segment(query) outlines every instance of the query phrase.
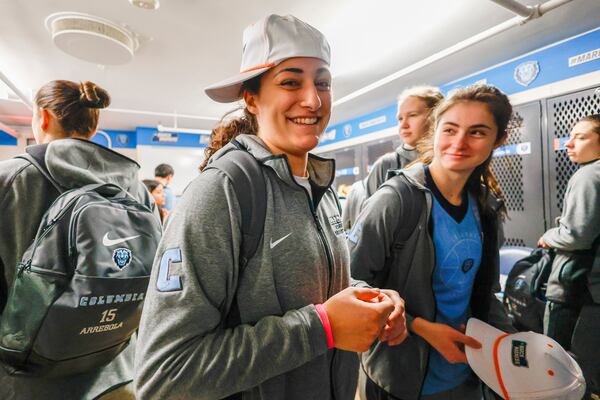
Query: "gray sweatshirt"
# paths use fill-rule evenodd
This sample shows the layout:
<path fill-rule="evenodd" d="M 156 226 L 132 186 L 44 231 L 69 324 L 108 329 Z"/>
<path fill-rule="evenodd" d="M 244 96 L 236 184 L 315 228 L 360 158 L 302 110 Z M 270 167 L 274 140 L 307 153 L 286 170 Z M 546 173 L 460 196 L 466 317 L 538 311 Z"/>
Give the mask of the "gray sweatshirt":
<path fill-rule="evenodd" d="M 581 166 L 569 180 L 565 194 L 562 216 L 557 219 L 557 227 L 550 229 L 543 235 L 543 239 L 549 246 L 561 250 L 569 251 L 590 249 L 594 240 L 600 235 L 600 159 Z"/>
<path fill-rule="evenodd" d="M 600 235 L 600 159 L 581 166 L 569 180 L 565 194 L 562 216 L 557 219 L 558 226 L 547 231 L 543 236 L 543 241 L 553 248 L 559 250 L 555 257 L 551 274 L 548 280 L 546 294 L 548 298 L 558 302 L 564 299 L 565 289 L 560 277 L 562 272 L 560 267 L 570 256 L 568 252 L 591 249 L 594 242 Z M 590 292 L 595 302 L 600 303 L 600 250 L 596 248 L 595 259 L 592 263 L 588 279 Z"/>
<path fill-rule="evenodd" d="M 305 189 L 294 181 L 285 156 L 271 154 L 256 136 L 242 135 L 237 138 L 262 165 L 267 189 L 267 212 L 262 242 L 241 276 L 238 268 L 241 242 L 241 208 L 229 179 L 221 171 L 213 169 L 204 172 L 190 184 L 171 216 L 158 250 L 144 307 L 136 356 L 136 386 L 138 398 L 145 399 L 219 399 L 241 392 L 244 399 L 349 399 L 353 397 L 357 378 L 357 354 L 328 349 L 325 331 L 314 305 L 320 303 L 349 285 L 349 257 L 335 193 L 330 188 L 335 169 L 333 161 L 309 155 L 308 169 L 313 190 L 313 203 Z M 242 324 L 231 328 L 224 323 L 236 295 Z M 179 284 L 166 291 L 158 290 L 157 279 L 176 280 Z M 180 252 L 179 261 L 168 260 L 173 251 Z M 213 161 L 223 155 L 222 151 L 213 155 Z"/>
<path fill-rule="evenodd" d="M 0 162 L 0 226 L 2 230 L 2 239 L 0 243 L 0 305 L 2 310 L 6 303 L 8 290 L 12 284 L 17 264 L 35 237 L 37 229 L 43 215 L 58 193 L 33 165 L 22 159 L 11 159 Z M 115 183 L 128 191 L 140 202 L 154 209 L 154 202 L 142 183 L 137 178 L 139 166 L 135 161 L 88 141 L 77 139 L 65 139 L 51 142 L 47 147 L 45 159 L 48 170 L 53 177 L 65 190 L 93 183 Z M 17 377 L 8 375 L 4 368 L 0 367 L 0 399 L 21 399 L 25 400 L 40 399 L 92 399 L 106 391 L 129 382 L 133 379 L 133 363 L 134 343 L 131 343 L 118 357 L 105 367 L 81 374 L 62 378 L 43 378 Z"/>

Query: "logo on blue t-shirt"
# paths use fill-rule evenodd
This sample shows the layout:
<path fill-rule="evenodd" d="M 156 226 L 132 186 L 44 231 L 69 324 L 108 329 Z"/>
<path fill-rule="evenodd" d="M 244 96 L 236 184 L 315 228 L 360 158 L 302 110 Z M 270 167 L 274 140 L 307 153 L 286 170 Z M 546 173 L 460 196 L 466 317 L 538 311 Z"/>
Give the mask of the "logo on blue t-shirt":
<path fill-rule="evenodd" d="M 474 259 L 472 258 L 466 258 L 462 264 L 461 268 L 464 273 L 467 273 L 474 265 Z"/>

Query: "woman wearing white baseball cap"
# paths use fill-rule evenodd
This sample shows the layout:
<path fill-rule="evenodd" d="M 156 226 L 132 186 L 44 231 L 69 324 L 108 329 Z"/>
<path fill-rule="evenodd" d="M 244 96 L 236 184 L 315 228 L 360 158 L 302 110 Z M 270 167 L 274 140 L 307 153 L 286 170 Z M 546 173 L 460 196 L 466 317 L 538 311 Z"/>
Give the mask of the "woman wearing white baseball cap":
<path fill-rule="evenodd" d="M 330 50 L 327 41 L 318 30 L 292 16 L 271 15 L 245 29 L 241 73 L 205 90 L 212 99 L 221 102 L 245 101 L 244 116 L 227 121 L 213 130 L 200 176 L 190 184 L 171 216 L 159 248 L 147 297 L 140 327 L 136 379 L 137 395 L 145 399 L 193 398 L 202 399 L 350 399 L 354 397 L 358 365 L 355 351 L 365 351 L 376 338 L 395 345 L 406 337 L 403 303 L 397 292 L 361 287 L 350 287 L 349 258 L 337 198 L 331 187 L 335 170 L 335 162 L 308 154 L 317 144 L 329 121 L 331 110 Z M 234 150 L 243 150 L 251 155 L 251 164 L 236 164 L 249 175 L 255 163 L 260 172 L 254 173 L 265 182 L 266 210 L 262 238 L 256 251 L 244 265 L 244 211 L 251 206 L 236 189 L 230 175 L 214 166 L 232 162 Z"/>

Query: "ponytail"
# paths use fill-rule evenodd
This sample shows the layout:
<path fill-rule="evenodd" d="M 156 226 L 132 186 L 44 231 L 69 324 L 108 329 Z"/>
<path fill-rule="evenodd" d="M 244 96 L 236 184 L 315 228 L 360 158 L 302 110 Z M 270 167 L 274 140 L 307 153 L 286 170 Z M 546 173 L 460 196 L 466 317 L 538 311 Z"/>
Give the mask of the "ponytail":
<path fill-rule="evenodd" d="M 255 115 L 250 112 L 247 108 L 243 108 L 243 116 L 226 121 L 225 120 L 227 116 L 241 109 L 237 108 L 225 114 L 221 119 L 217 127 L 212 130 L 208 147 L 205 150 L 205 157 L 199 167 L 200 171 L 204 170 L 213 155 L 240 134 L 247 134 L 256 135 L 258 131 L 258 123 Z M 253 94 L 258 94 L 262 74 L 245 82 L 240 89 L 241 93 L 247 91 Z"/>

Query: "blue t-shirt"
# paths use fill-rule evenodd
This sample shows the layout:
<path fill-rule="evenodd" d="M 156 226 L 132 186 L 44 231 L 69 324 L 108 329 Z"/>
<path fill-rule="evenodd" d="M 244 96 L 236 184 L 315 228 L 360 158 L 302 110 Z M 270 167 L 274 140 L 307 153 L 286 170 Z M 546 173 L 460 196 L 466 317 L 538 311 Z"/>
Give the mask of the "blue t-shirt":
<path fill-rule="evenodd" d="M 446 324 L 456 329 L 462 324 L 466 324 L 470 310 L 470 302 L 474 281 L 481 262 L 482 248 L 481 230 L 475 197 L 470 195 L 463 198 L 464 215 L 457 221 L 455 212 L 450 214 L 447 210 L 449 203 L 442 205 L 435 195 L 432 209 L 433 229 L 433 238 L 435 250 L 436 262 L 432 278 L 432 282 L 436 303 L 437 312 L 435 321 Z M 428 368 L 421 394 L 428 395 L 442 392 L 458 386 L 463 383 L 471 376 L 472 372 L 469 366 L 463 363 L 451 364 L 436 350 L 432 347 L 429 354 Z"/>
<path fill-rule="evenodd" d="M 175 197 L 173 191 L 170 187 L 163 185 L 163 189 L 165 198 L 165 203 L 163 207 L 169 211 L 170 212 L 174 206 L 175 204 Z"/>

